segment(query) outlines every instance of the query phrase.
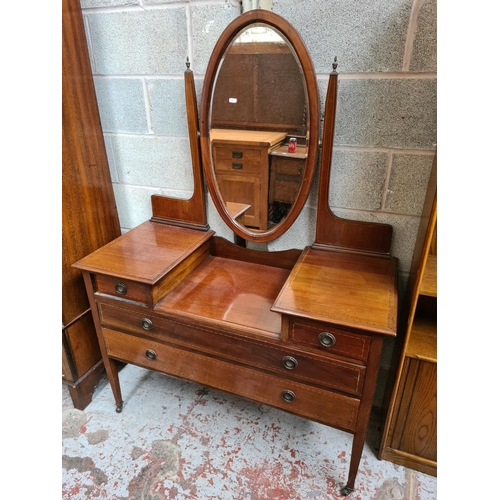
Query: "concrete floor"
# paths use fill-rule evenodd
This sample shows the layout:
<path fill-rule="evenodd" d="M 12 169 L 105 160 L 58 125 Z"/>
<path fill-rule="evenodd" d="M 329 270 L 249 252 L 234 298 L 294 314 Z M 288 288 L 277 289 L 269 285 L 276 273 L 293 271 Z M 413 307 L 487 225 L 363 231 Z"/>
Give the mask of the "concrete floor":
<path fill-rule="evenodd" d="M 122 414 L 116 413 L 110 386 L 104 376 L 96 389 L 91 404 L 83 411 L 74 409 L 68 390 L 63 384 L 62 412 L 62 500 L 125 500 L 195 499 L 202 500 L 308 500 L 330 500 L 341 499 L 340 491 L 347 478 L 352 438 L 350 434 L 218 391 L 128 365 L 119 371 L 124 405 Z M 349 498 L 355 500 L 436 500 L 437 479 L 376 458 L 375 448 L 378 444 L 379 424 L 375 418 L 371 424 L 357 478 L 356 488 Z"/>

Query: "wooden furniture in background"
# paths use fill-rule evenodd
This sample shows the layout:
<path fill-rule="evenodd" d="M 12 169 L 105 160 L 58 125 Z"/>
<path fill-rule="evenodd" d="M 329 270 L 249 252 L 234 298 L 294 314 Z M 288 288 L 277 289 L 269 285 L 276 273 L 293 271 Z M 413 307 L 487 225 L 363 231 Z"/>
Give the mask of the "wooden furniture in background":
<path fill-rule="evenodd" d="M 296 200 L 304 177 L 305 169 L 306 150 L 305 146 L 297 146 L 296 151 L 292 153 L 288 153 L 288 146 L 286 145 L 278 148 L 270 153 L 271 162 L 270 169 L 269 192 L 269 218 L 273 223 L 278 223 L 285 217 Z"/>
<path fill-rule="evenodd" d="M 222 197 L 226 202 L 237 202 L 250 205 L 249 209 L 245 212 L 242 218 L 243 225 L 261 230 L 266 230 L 268 226 L 268 197 L 269 175 L 269 153 L 281 145 L 286 136 L 286 132 L 221 129 L 212 129 L 210 135 L 213 151 L 214 166 L 218 186 Z"/>
<path fill-rule="evenodd" d="M 233 219 L 237 222 L 241 224 L 243 219 L 244 214 L 250 207 L 250 205 L 241 203 L 238 203 L 226 202 L 226 204 L 228 211 Z"/>
<path fill-rule="evenodd" d="M 402 317 L 405 323 L 401 325 L 403 343 L 399 358 L 394 385 L 389 387 L 390 401 L 388 406 L 379 454 L 379 458 L 390 461 L 432 475 L 437 476 L 437 228 L 437 198 L 436 175 L 437 164 L 435 159 L 429 182 L 426 200 L 418 233 Z"/>
<path fill-rule="evenodd" d="M 80 4 L 79 0 L 63 0 L 62 86 L 63 108 L 62 139 L 62 360 L 63 381 L 68 387 L 75 407 L 82 410 L 90 403 L 95 386 L 104 370 L 100 351 L 87 295 L 81 273 L 71 266 L 74 262 L 121 235 L 100 121 L 86 41 Z"/>
<path fill-rule="evenodd" d="M 222 128 L 264 130 L 286 130 L 293 135 L 305 135 L 306 123 L 304 83 L 294 55 L 285 43 L 249 42 L 233 44 L 224 59 L 225 63 L 221 65 L 213 98 L 212 128 Z M 276 98 L 276 92 L 268 92 L 270 88 L 276 89 L 280 97 Z"/>
<path fill-rule="evenodd" d="M 83 274 L 104 363 L 118 412 L 122 412 L 123 404 L 116 361 L 126 362 L 229 392 L 353 434 L 351 458 L 348 475 L 342 494 L 348 495 L 353 489 L 361 457 L 371 410 L 384 337 L 396 335 L 398 303 L 397 282 L 398 261 L 389 255 L 392 227 L 340 219 L 342 234 L 328 234 L 323 225 L 330 228 L 338 222 L 328 210 L 322 210 L 316 225 L 324 238 L 305 248 L 276 252 L 257 251 L 235 245 L 200 227 L 193 229 L 191 222 L 170 224 L 168 210 L 164 210 L 165 220 L 145 222 L 74 264 Z M 218 65 L 230 41 L 247 26 L 264 23 L 287 35 L 303 66 L 310 104 L 310 145 L 307 170 L 298 200 L 307 198 L 317 154 L 319 122 L 317 86 L 309 54 L 293 27 L 281 17 L 267 10 L 257 9 L 241 15 L 225 29 L 209 62 L 202 96 L 210 96 Z M 237 229 L 227 205 L 219 196 L 217 180 L 221 170 L 232 169 L 233 162 L 249 165 L 254 174 L 268 161 L 269 144 L 278 145 L 285 135 L 267 143 L 263 159 L 259 147 L 249 148 L 247 138 L 235 148 L 209 140 L 209 106 L 205 101 L 202 105 L 201 150 L 210 193 L 220 214 L 232 229 Z M 323 158 L 331 158 L 338 74 L 330 74 L 323 138 Z M 320 184 L 329 180 L 330 162 L 321 162 Z M 328 188 L 320 190 L 318 204 L 328 206 Z M 285 231 L 288 226 L 282 224 L 281 233 L 269 229 L 264 236 L 269 240 Z M 239 236 L 255 240 L 255 233 L 239 231 Z M 295 218 L 304 204 L 297 201 L 294 206 Z M 190 96 L 195 83 L 187 79 Z"/>

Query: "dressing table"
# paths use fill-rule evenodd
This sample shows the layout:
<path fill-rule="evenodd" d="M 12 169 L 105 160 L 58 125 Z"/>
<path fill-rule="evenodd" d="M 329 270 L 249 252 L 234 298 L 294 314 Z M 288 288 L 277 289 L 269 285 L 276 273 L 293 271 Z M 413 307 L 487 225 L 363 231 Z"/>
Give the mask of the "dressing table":
<path fill-rule="evenodd" d="M 337 87 L 336 63 L 330 76 L 325 108 L 315 242 L 306 248 L 272 252 L 257 251 L 230 242 L 216 235 L 207 225 L 204 182 L 221 217 L 242 241 L 268 242 L 284 234 L 302 210 L 309 193 L 318 156 L 319 140 L 319 101 L 314 67 L 303 42 L 293 27 L 280 16 L 265 10 L 252 10 L 233 21 L 221 35 L 210 58 L 202 92 L 199 118 L 193 76 L 189 66 L 185 74 L 186 101 L 195 191 L 189 200 L 152 195 L 152 218 L 74 264 L 83 273 L 104 362 L 118 413 L 123 407 L 116 361 L 130 363 L 235 394 L 353 434 L 348 480 L 341 493 L 346 496 L 353 490 L 361 456 L 374 394 L 384 337 L 396 335 L 397 309 L 397 259 L 390 256 L 392 229 L 389 225 L 346 220 L 333 215 L 328 205 Z M 246 200 L 227 199 L 219 178 L 217 145 L 213 143 L 213 120 L 216 90 L 227 82 L 219 81 L 231 60 L 227 55 L 238 45 L 238 54 L 250 50 L 240 47 L 241 40 L 251 33 L 268 33 L 279 47 L 272 53 L 293 55 L 303 94 L 300 113 L 304 119 L 308 147 L 302 158 L 301 183 L 286 218 L 267 229 L 245 224 L 245 218 L 236 220 L 234 203 L 249 204 Z M 297 129 L 285 127 L 277 112 L 276 124 L 246 124 L 246 130 L 295 133 Z M 270 77 L 273 67 L 258 70 Z M 233 138 L 234 123 L 225 127 Z M 234 88 L 227 97 L 239 99 Z"/>

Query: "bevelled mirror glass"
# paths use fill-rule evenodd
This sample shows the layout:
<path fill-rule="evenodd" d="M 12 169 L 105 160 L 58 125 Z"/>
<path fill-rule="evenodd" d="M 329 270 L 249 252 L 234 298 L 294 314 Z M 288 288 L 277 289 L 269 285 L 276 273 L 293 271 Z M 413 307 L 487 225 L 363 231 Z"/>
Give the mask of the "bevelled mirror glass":
<path fill-rule="evenodd" d="M 245 240 L 258 241 L 269 241 L 284 233 L 297 217 L 307 198 L 312 180 L 318 150 L 318 94 L 313 66 L 304 44 L 295 30 L 281 18 L 268 11 L 255 11 L 254 15 L 234 20 L 222 34 L 210 60 L 203 88 L 201 119 L 201 143 L 205 176 L 212 199 L 221 216 L 236 234 Z"/>

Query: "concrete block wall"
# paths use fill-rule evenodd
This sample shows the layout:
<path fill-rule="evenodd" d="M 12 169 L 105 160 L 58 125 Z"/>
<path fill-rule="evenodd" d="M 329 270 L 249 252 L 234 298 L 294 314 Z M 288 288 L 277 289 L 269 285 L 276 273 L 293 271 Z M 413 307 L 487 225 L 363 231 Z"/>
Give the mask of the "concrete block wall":
<path fill-rule="evenodd" d="M 339 90 L 329 203 L 335 214 L 346 218 L 390 223 L 394 229 L 392 252 L 400 261 L 401 292 L 405 288 L 429 175 L 437 143 L 436 95 L 437 91 L 436 22 L 437 0 L 272 0 L 272 10 L 286 19 L 297 29 L 309 50 L 317 73 L 320 96 L 320 109 L 324 109 L 328 78 L 334 56 L 338 58 Z M 122 230 L 127 231 L 151 217 L 150 196 L 155 193 L 189 199 L 193 185 L 184 98 L 183 75 L 186 57 L 190 59 L 199 98 L 209 57 L 219 35 L 228 24 L 242 12 L 241 0 L 81 0 L 102 125 Z M 317 175 L 305 208 L 288 233 L 264 247 L 271 251 L 304 246 L 314 242 L 318 179 Z M 209 197 L 208 202 L 208 222 L 218 234 L 232 240 L 232 233 L 221 220 Z M 382 382 L 392 353 L 393 341 L 385 346 L 381 374 Z M 376 401 L 380 401 L 384 385 L 381 381 Z"/>

